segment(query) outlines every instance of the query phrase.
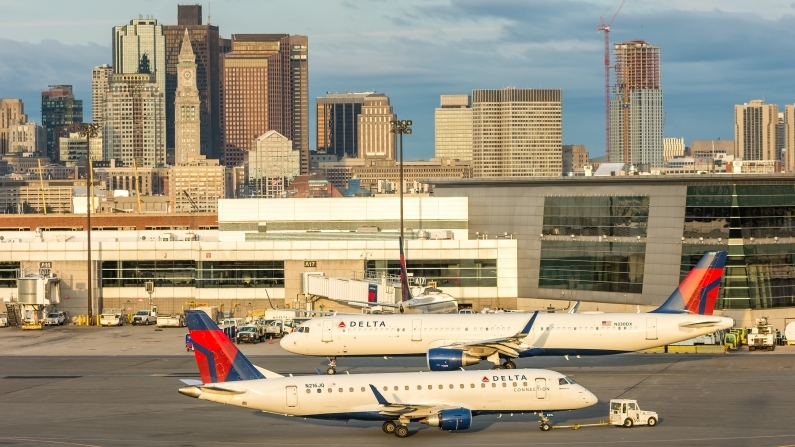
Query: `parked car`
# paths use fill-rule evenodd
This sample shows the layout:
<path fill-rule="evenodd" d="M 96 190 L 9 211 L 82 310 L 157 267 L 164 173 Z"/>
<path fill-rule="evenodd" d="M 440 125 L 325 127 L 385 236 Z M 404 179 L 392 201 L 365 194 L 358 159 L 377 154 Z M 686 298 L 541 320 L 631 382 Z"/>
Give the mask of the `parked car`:
<path fill-rule="evenodd" d="M 124 325 L 125 321 L 125 316 L 122 309 L 104 309 L 100 317 L 100 326 L 120 326 Z"/>
<path fill-rule="evenodd" d="M 66 313 L 61 311 L 52 312 L 47 315 L 43 322 L 43 325 L 48 326 L 56 325 L 58 326 L 62 325 L 66 323 Z"/>
<path fill-rule="evenodd" d="M 236 337 L 236 341 L 238 344 L 246 342 L 249 343 L 259 343 L 265 339 L 265 328 L 257 324 L 245 324 L 247 325 L 240 326 L 237 332 Z"/>
<path fill-rule="evenodd" d="M 7 313 L 0 313 L 0 327 L 8 327 L 9 325 L 8 321 L 8 317 Z"/>
<path fill-rule="evenodd" d="M 133 315 L 132 324 L 135 325 L 141 324 L 145 325 L 156 324 L 157 322 L 157 312 L 154 310 L 139 310 Z"/>

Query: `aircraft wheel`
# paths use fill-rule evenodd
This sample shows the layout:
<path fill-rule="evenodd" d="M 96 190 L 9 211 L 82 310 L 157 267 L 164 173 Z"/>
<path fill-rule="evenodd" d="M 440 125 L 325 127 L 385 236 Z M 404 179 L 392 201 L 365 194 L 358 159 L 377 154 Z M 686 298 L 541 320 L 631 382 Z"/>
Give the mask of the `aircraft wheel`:
<path fill-rule="evenodd" d="M 408 429 L 405 425 L 401 425 L 396 427 L 394 432 L 397 438 L 404 438 L 409 435 L 408 434 Z"/>
<path fill-rule="evenodd" d="M 504 369 L 502 365 L 496 364 L 490 369 L 495 370 L 500 370 Z"/>
<path fill-rule="evenodd" d="M 397 424 L 396 424 L 392 421 L 387 421 L 382 424 L 382 429 L 385 433 L 389 434 L 393 434 L 397 428 Z"/>
<path fill-rule="evenodd" d="M 326 372 L 329 375 L 335 375 L 336 373 L 336 369 L 332 367 L 329 367 Z"/>
<path fill-rule="evenodd" d="M 652 427 L 656 426 L 657 422 L 657 421 L 654 417 L 650 417 L 647 422 L 648 426 Z"/>
<path fill-rule="evenodd" d="M 627 418 L 624 422 L 623 427 L 627 428 L 631 428 L 632 427 L 634 423 L 632 419 L 631 418 Z"/>
<path fill-rule="evenodd" d="M 549 424 L 545 422 L 542 422 L 540 425 L 541 432 L 542 431 L 549 431 L 551 428 Z"/>
<path fill-rule="evenodd" d="M 508 360 L 510 361 L 507 361 L 503 364 L 504 368 L 509 369 L 516 369 L 516 364 L 512 361 Z"/>

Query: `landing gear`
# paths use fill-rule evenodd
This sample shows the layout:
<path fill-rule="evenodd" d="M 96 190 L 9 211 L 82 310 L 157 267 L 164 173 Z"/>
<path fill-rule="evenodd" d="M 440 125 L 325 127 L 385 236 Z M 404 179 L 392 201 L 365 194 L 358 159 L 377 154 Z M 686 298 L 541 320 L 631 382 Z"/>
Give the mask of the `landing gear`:
<path fill-rule="evenodd" d="M 496 364 L 490 369 L 495 370 L 501 370 L 505 368 L 503 366 L 499 364 Z"/>
<path fill-rule="evenodd" d="M 509 360 L 503 364 L 503 365 L 505 369 L 516 369 L 516 365 L 513 361 Z"/>
<path fill-rule="evenodd" d="M 396 431 L 397 425 L 395 422 L 391 421 L 387 421 L 383 423 L 382 428 L 383 431 L 388 434 L 392 434 Z"/>
<path fill-rule="evenodd" d="M 408 428 L 404 425 L 400 425 L 396 427 L 394 432 L 396 437 L 400 438 L 404 438 L 408 436 Z"/>
<path fill-rule="evenodd" d="M 327 369 L 326 373 L 329 375 L 335 375 L 336 373 L 336 361 L 337 363 L 336 357 L 332 357 L 330 358 L 329 359 L 329 366 Z"/>
<path fill-rule="evenodd" d="M 541 431 L 549 431 L 551 428 L 549 417 L 550 417 L 552 413 L 546 414 L 542 412 L 537 412 L 539 413 L 535 413 L 540 417 L 540 425 L 539 427 Z"/>

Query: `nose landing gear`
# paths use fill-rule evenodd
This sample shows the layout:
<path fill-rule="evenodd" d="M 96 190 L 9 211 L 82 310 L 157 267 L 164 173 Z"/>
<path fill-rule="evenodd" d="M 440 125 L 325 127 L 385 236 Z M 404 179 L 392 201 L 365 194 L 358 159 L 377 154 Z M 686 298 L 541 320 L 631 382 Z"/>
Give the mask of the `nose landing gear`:
<path fill-rule="evenodd" d="M 337 362 L 336 357 L 330 357 L 332 358 L 328 358 L 329 362 L 329 366 L 326 371 L 327 375 L 332 375 L 336 374 L 336 364 Z"/>

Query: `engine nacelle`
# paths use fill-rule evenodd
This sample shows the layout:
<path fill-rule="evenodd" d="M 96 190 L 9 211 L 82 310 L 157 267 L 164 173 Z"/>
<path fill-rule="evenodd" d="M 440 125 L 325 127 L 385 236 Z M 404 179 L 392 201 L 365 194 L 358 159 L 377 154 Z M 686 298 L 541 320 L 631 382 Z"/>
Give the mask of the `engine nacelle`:
<path fill-rule="evenodd" d="M 442 348 L 433 348 L 428 351 L 427 356 L 427 361 L 429 369 L 433 371 L 444 371 L 455 370 L 465 366 L 474 365 L 480 363 L 482 359 L 479 357 L 471 355 L 462 350 Z"/>
<path fill-rule="evenodd" d="M 462 430 L 470 428 L 472 421 L 472 415 L 470 410 L 463 408 L 459 408 L 457 409 L 452 409 L 442 410 L 435 415 L 430 416 L 421 422 L 430 426 L 438 427 L 443 430 Z"/>

